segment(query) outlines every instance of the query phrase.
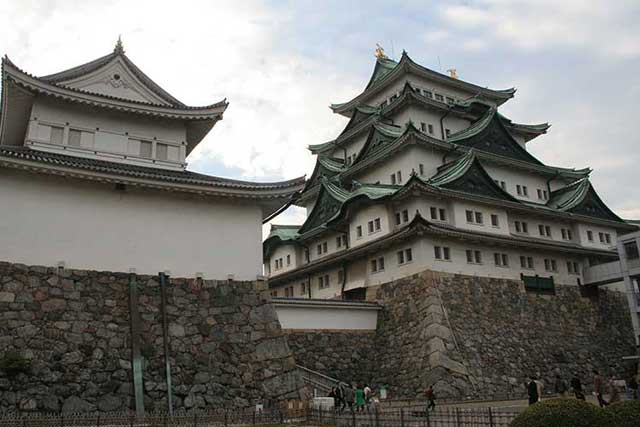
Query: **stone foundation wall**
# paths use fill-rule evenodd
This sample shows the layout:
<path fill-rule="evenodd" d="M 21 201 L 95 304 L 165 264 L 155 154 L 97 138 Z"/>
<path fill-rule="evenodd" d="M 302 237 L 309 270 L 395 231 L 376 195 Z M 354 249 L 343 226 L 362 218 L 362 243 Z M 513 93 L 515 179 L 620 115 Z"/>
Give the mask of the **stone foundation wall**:
<path fill-rule="evenodd" d="M 286 330 L 287 340 L 296 360 L 297 364 L 331 377 L 347 382 L 365 383 L 370 380 L 369 373 L 370 369 L 369 362 L 376 351 L 374 343 L 376 332 L 372 331 L 362 331 L 352 330 L 342 331 L 300 330 Z"/>
<path fill-rule="evenodd" d="M 442 273 L 426 272 L 368 289 L 368 296 L 382 304 L 375 333 L 357 333 L 349 331 L 286 331 L 298 364 L 338 379 L 386 386 L 392 398 L 423 398 L 427 385 L 434 385 L 437 394 L 442 397 L 480 397 L 524 394 L 524 379 L 533 374 L 538 375 L 550 390 L 557 370 L 568 380 L 574 372 L 579 373 L 583 383 L 591 387 L 593 368 L 605 373 L 610 370 L 623 379 L 626 371 L 621 357 L 635 354 L 633 334 L 625 295 L 601 289 L 597 298 L 582 297 L 579 288 L 571 286 L 558 286 L 555 295 L 544 295 L 525 292 L 522 282 Z"/>
<path fill-rule="evenodd" d="M 165 381 L 160 289 L 156 277 L 104 272 L 65 270 L 58 274 L 57 269 L 0 263 L 0 359 L 11 352 L 31 361 L 28 372 L 13 374 L 0 370 L 0 411 L 28 410 L 43 411 L 114 411 L 134 408 L 133 396 L 129 292 L 130 280 L 134 279 L 138 289 L 137 305 L 140 317 L 145 410 L 166 410 L 167 387 Z M 298 398 L 302 384 L 295 367 L 295 362 L 272 306 L 261 299 L 254 282 L 224 282 L 172 279 L 167 289 L 167 311 L 170 355 L 175 408 L 186 409 L 221 407 L 246 407 L 257 401 L 273 401 Z"/>

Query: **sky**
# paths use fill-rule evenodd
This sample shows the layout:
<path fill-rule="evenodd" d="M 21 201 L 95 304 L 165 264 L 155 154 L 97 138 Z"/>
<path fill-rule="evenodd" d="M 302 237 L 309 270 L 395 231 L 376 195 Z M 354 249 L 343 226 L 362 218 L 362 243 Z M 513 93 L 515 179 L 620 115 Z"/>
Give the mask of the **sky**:
<path fill-rule="evenodd" d="M 126 54 L 150 77 L 177 98 L 189 105 L 206 105 L 226 98 L 230 104 L 223 118 L 188 158 L 190 170 L 244 180 L 277 181 L 312 173 L 315 159 L 305 147 L 336 138 L 348 120 L 331 112 L 328 104 L 348 101 L 363 90 L 373 69 L 375 43 L 380 43 L 391 57 L 399 58 L 403 49 L 418 63 L 440 72 L 455 67 L 461 79 L 495 89 L 517 87 L 516 97 L 501 107 L 501 112 L 518 123 L 551 123 L 551 131 L 530 143 L 530 152 L 549 165 L 593 169 L 591 180 L 603 200 L 623 218 L 640 219 L 640 134 L 636 127 L 640 112 L 640 1 L 534 0 L 422 1 L 230 1 L 8 0 L 0 1 L 0 53 L 7 54 L 16 65 L 35 75 L 47 75 L 110 53 L 121 34 Z M 292 208 L 276 219 L 275 223 L 302 223 L 304 210 Z"/>

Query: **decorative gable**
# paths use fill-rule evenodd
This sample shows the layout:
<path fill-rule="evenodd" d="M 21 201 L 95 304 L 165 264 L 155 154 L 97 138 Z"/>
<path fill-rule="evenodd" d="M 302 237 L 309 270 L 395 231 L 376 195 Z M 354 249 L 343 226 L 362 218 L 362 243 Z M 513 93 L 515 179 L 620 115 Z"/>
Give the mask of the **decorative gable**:
<path fill-rule="evenodd" d="M 324 224 L 338 212 L 341 206 L 342 202 L 332 197 L 328 191 L 322 186 L 317 201 L 311 213 L 303 225 L 302 225 L 297 233 L 302 234 L 312 230 Z"/>
<path fill-rule="evenodd" d="M 67 80 L 56 83 L 60 85 L 89 92 L 96 94 L 152 104 L 171 105 L 161 98 L 144 85 L 125 63 L 121 56 L 114 56 L 113 60 L 101 67 L 87 74 Z"/>
<path fill-rule="evenodd" d="M 448 165 L 442 168 L 438 174 L 429 180 L 429 184 L 439 187 L 460 192 L 513 202 L 519 202 L 515 198 L 498 186 L 482 166 L 475 154 L 474 150 L 470 150 L 467 154 L 452 162 Z"/>
<path fill-rule="evenodd" d="M 450 136 L 447 141 L 497 155 L 538 165 L 544 164 L 526 151 L 512 136 L 499 118 L 495 109 L 490 109 L 485 116 L 481 118 L 468 128 Z"/>

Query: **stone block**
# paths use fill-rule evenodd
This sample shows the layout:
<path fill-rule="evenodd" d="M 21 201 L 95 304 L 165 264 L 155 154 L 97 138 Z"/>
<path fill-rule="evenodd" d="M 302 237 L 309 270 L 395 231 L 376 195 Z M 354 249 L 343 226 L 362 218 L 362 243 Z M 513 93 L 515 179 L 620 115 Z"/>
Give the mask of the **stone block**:
<path fill-rule="evenodd" d="M 11 292 L 10 292 L 2 291 L 4 292 L 0 292 L 0 303 L 13 303 L 15 300 L 15 294 Z"/>

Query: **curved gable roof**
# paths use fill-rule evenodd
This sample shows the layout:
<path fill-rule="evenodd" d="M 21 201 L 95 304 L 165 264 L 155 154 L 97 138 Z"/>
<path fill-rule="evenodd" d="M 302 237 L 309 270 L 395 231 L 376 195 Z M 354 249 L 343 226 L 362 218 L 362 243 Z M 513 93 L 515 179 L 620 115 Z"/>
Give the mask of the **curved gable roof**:
<path fill-rule="evenodd" d="M 593 187 L 591 183 L 587 178 L 583 178 L 561 189 L 552 192 L 550 199 L 547 204 L 548 207 L 559 210 L 602 219 L 619 222 L 626 222 L 618 216 L 606 206 Z"/>

